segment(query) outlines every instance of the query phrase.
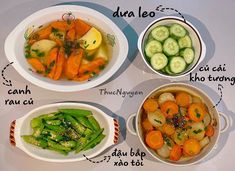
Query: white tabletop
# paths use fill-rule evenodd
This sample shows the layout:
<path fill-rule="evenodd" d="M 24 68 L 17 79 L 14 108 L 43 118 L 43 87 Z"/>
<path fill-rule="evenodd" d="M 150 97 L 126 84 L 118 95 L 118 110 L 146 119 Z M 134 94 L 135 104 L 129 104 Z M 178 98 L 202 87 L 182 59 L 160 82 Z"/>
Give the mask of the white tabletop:
<path fill-rule="evenodd" d="M 220 95 L 218 88 L 218 83 L 223 85 L 222 94 L 223 92 L 222 101 L 218 104 L 217 109 L 227 115 L 230 119 L 231 124 L 235 117 L 234 109 L 235 103 L 234 96 L 235 92 L 234 86 L 227 81 L 218 82 L 220 81 L 209 82 L 207 79 L 202 83 L 189 82 L 189 76 L 174 80 L 165 79 L 153 73 L 144 63 L 139 52 L 138 52 L 136 43 L 138 36 L 150 22 L 159 17 L 166 15 L 177 14 L 171 11 L 163 13 L 156 12 L 155 18 L 148 17 L 144 18 L 136 17 L 113 18 L 112 14 L 119 6 L 121 10 L 133 11 L 136 15 L 140 5 L 142 10 L 151 11 L 155 11 L 156 7 L 161 4 L 165 7 L 171 7 L 181 12 L 185 18 L 197 27 L 207 47 L 206 58 L 193 73 L 206 77 L 210 74 L 214 76 L 220 76 L 224 75 L 232 78 L 235 74 L 234 39 L 234 13 L 235 1 L 229 0 L 222 2 L 218 0 L 196 1 L 190 0 L 186 1 L 180 0 L 159 1 L 147 0 L 143 1 L 139 0 L 118 0 L 114 1 L 88 0 L 85 2 L 77 2 L 72 4 L 81 5 L 94 8 L 113 20 L 123 31 L 126 35 L 129 41 L 130 50 L 126 61 L 115 75 L 105 83 L 92 89 L 79 92 L 69 93 L 62 93 L 46 90 L 32 84 L 19 75 L 13 67 L 9 66 L 4 72 L 6 78 L 12 81 L 12 87 L 4 86 L 2 77 L 0 84 L 0 132 L 1 136 L 0 141 L 0 170 L 9 171 L 33 171 L 51 170 L 55 171 L 70 170 L 92 170 L 96 171 L 115 170 L 148 170 L 152 169 L 157 170 L 175 170 L 185 171 L 204 170 L 202 171 L 230 170 L 234 170 L 235 147 L 234 149 L 235 139 L 234 126 L 232 125 L 225 133 L 221 134 L 217 147 L 210 156 L 200 163 L 189 167 L 175 167 L 160 163 L 150 156 L 144 149 L 139 141 L 138 137 L 132 135 L 126 131 L 125 124 L 126 120 L 130 114 L 137 112 L 139 106 L 143 99 L 150 91 L 159 86 L 174 81 L 182 81 L 196 86 L 206 92 L 211 97 L 215 104 L 219 101 Z M 31 110 L 42 105 L 60 101 L 81 101 L 91 103 L 105 111 L 107 113 L 119 119 L 121 124 L 121 136 L 118 144 L 108 149 L 101 155 L 92 159 L 95 161 L 101 160 L 106 155 L 112 155 L 115 148 L 128 153 L 129 156 L 120 158 L 112 156 L 109 162 L 103 162 L 98 164 L 94 164 L 88 161 L 59 164 L 40 161 L 30 157 L 22 151 L 10 145 L 8 140 L 9 134 L 9 126 L 12 121 L 22 116 Z M 61 3 L 64 1 L 48 0 L 41 1 L 35 0 L 1 0 L 0 13 L 1 22 L 0 43 L 0 68 L 2 71 L 9 62 L 6 58 L 4 51 L 4 43 L 5 39 L 12 29 L 21 21 L 29 15 L 39 10 L 52 5 Z M 131 166 L 130 162 L 132 158 L 129 154 L 131 147 L 135 150 L 139 149 L 147 154 L 142 161 L 144 166 Z M 108 91 L 114 91 L 122 88 L 123 91 L 138 91 L 143 93 L 132 97 L 127 96 L 123 97 L 119 95 L 100 95 L 100 89 L 105 89 Z M 207 64 L 210 68 L 221 65 L 226 64 L 226 71 L 222 72 L 199 72 L 198 68 Z M 32 98 L 34 103 L 33 105 L 6 105 L 4 101 L 8 99 L 21 100 L 26 100 Z M 16 95 L 8 94 L 8 89 L 24 89 L 27 84 L 32 94 L 24 95 Z M 114 166 L 114 162 L 121 161 L 128 161 L 128 166 Z M 141 157 L 133 157 L 134 161 Z"/>

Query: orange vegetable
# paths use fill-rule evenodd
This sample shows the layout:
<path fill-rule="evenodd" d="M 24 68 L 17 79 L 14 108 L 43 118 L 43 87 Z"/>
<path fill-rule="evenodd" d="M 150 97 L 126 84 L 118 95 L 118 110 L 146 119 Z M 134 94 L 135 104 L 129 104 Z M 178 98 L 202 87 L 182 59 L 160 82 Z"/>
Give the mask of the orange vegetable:
<path fill-rule="evenodd" d="M 27 59 L 27 60 L 32 67 L 38 72 L 43 73 L 45 72 L 45 67 L 44 66 L 39 59 L 35 58 L 31 58 Z"/>
<path fill-rule="evenodd" d="M 158 104 L 156 100 L 151 98 L 149 98 L 144 102 L 143 107 L 144 108 L 146 112 L 153 112 L 157 110 L 158 106 Z"/>
<path fill-rule="evenodd" d="M 173 115 L 177 114 L 179 109 L 178 105 L 174 102 L 172 101 L 167 101 L 163 103 L 160 107 L 161 110 L 164 115 L 168 118 L 173 118 Z"/>
<path fill-rule="evenodd" d="M 148 146 L 153 149 L 155 150 L 161 148 L 164 144 L 164 143 L 163 139 L 162 134 L 161 132 L 157 130 L 158 131 L 154 130 L 156 131 L 151 131 L 146 134 L 146 136 L 145 140 Z"/>
<path fill-rule="evenodd" d="M 102 58 L 97 58 L 92 61 L 90 63 L 81 65 L 81 66 L 79 70 L 79 75 L 82 75 L 87 73 L 92 72 L 96 70 L 98 69 L 96 68 L 98 68 L 105 65 L 106 63 L 106 61 Z"/>
<path fill-rule="evenodd" d="M 55 29 L 57 29 L 61 31 L 67 31 L 68 27 L 68 25 L 66 21 L 55 21 L 53 22 L 49 25 Z"/>
<path fill-rule="evenodd" d="M 205 112 L 200 103 L 194 103 L 190 105 L 188 109 L 189 117 L 190 119 L 196 122 L 198 122 L 202 121 L 205 115 Z"/>
<path fill-rule="evenodd" d="M 56 64 L 56 68 L 53 78 L 54 80 L 58 80 L 61 76 L 64 66 L 65 60 L 66 60 L 65 57 L 64 48 L 60 48 L 59 52 L 58 53 Z"/>
<path fill-rule="evenodd" d="M 175 144 L 171 150 L 170 153 L 170 157 L 169 155 L 170 160 L 177 161 L 181 158 L 182 154 L 182 150 L 180 146 L 176 144 Z"/>
<path fill-rule="evenodd" d="M 32 44 L 37 41 L 44 39 L 47 39 L 51 33 L 52 27 L 49 25 L 39 30 L 35 33 L 32 34 L 29 39 L 28 44 Z"/>
<path fill-rule="evenodd" d="M 79 38 L 81 37 L 89 31 L 91 27 L 90 25 L 79 19 L 76 19 L 75 22 L 75 27 L 76 33 Z"/>
<path fill-rule="evenodd" d="M 153 125 L 148 121 L 150 120 L 146 119 L 142 122 L 142 127 L 143 127 L 145 131 L 152 131 L 153 129 Z"/>
<path fill-rule="evenodd" d="M 164 124 L 162 128 L 164 133 L 167 135 L 169 135 L 169 136 L 174 134 L 175 132 L 175 127 L 172 125 L 168 124 Z"/>
<path fill-rule="evenodd" d="M 199 154 L 199 153 L 201 149 L 200 143 L 196 140 L 194 139 L 189 139 L 185 141 L 183 145 L 183 150 L 185 154 L 189 156 L 193 156 Z"/>
<path fill-rule="evenodd" d="M 76 40 L 75 39 L 75 37 L 76 33 L 74 28 L 70 28 L 72 29 L 68 30 L 67 34 L 67 38 L 66 36 L 67 40 L 72 41 Z"/>
<path fill-rule="evenodd" d="M 65 70 L 65 74 L 69 79 L 73 79 L 76 75 L 78 75 L 79 70 L 81 63 L 82 60 L 84 55 L 84 51 L 81 49 L 77 50 L 74 50 L 68 58 L 66 64 Z"/>
<path fill-rule="evenodd" d="M 191 97 L 188 93 L 182 92 L 178 93 L 176 95 L 176 104 L 182 107 L 188 107 L 189 106 L 191 101 Z"/>
<path fill-rule="evenodd" d="M 209 137 L 213 136 L 214 134 L 214 129 L 212 125 L 208 125 L 206 128 L 206 130 L 205 134 Z"/>
<path fill-rule="evenodd" d="M 91 75 L 87 74 L 85 74 L 81 76 L 75 76 L 73 79 L 73 80 L 81 82 L 82 81 L 87 81 L 90 77 L 91 79 Z"/>
<path fill-rule="evenodd" d="M 56 47 L 51 50 L 46 58 L 46 63 L 47 69 L 49 73 L 46 75 L 50 78 L 53 79 L 54 76 L 56 71 L 56 66 L 58 51 L 59 49 Z"/>

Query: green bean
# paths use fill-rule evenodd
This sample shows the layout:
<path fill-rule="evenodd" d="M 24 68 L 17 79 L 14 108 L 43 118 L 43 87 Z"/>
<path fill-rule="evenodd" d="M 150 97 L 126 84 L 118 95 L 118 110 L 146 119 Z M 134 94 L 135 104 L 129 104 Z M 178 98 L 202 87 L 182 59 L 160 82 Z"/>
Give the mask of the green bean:
<path fill-rule="evenodd" d="M 65 147 L 61 145 L 60 144 L 53 141 L 49 139 L 48 140 L 48 146 L 57 150 L 63 150 L 67 152 L 71 151 L 71 148 L 67 147 Z"/>
<path fill-rule="evenodd" d="M 66 120 L 71 123 L 72 127 L 80 134 L 83 134 L 84 130 L 85 132 L 85 127 L 76 121 L 73 117 L 69 115 L 65 115 Z"/>
<path fill-rule="evenodd" d="M 24 140 L 26 142 L 42 148 L 46 148 L 48 145 L 48 144 L 45 140 L 38 138 L 34 137 L 31 135 L 25 135 L 21 136 Z"/>
<path fill-rule="evenodd" d="M 44 128 L 44 125 L 42 124 L 38 127 L 34 128 L 33 136 L 36 137 L 40 137 L 41 134 Z"/>
<path fill-rule="evenodd" d="M 60 113 L 56 112 L 51 113 L 45 114 L 39 116 L 40 119 L 49 120 L 57 119 L 60 115 L 57 115 Z"/>
<path fill-rule="evenodd" d="M 88 119 L 92 126 L 93 126 L 93 130 L 97 130 L 96 131 L 100 129 L 100 126 L 96 119 L 92 116 L 89 116 Z"/>
<path fill-rule="evenodd" d="M 66 131 L 64 127 L 56 126 L 58 125 L 53 125 L 45 124 L 46 128 L 47 128 L 51 130 L 55 131 L 59 133 L 64 133 Z"/>
<path fill-rule="evenodd" d="M 80 123 L 84 126 L 91 129 L 92 131 L 93 127 L 91 123 L 90 123 L 87 117 L 75 117 L 79 123 Z"/>
<path fill-rule="evenodd" d="M 72 115 L 72 116 L 76 117 L 76 116 L 80 117 L 83 116 L 87 116 L 92 115 L 92 112 L 88 110 L 82 109 L 59 109 L 59 112 Z"/>
<path fill-rule="evenodd" d="M 67 136 L 72 139 L 75 140 L 79 139 L 81 136 L 81 135 L 76 132 L 73 128 L 69 128 L 66 132 Z"/>
<path fill-rule="evenodd" d="M 104 134 L 100 134 L 97 138 L 90 142 L 85 146 L 83 150 L 85 151 L 89 149 L 93 148 L 103 140 L 105 136 Z"/>
<path fill-rule="evenodd" d="M 58 142 L 59 141 L 64 140 L 64 137 L 56 132 L 48 129 L 43 129 L 42 132 L 42 134 L 47 135 L 50 139 Z"/>
<path fill-rule="evenodd" d="M 62 123 L 61 120 L 46 120 L 46 123 L 49 125 L 56 125 L 57 126 L 61 124 Z"/>
<path fill-rule="evenodd" d="M 42 119 L 37 117 L 35 118 L 33 118 L 30 123 L 31 127 L 33 128 L 40 127 L 42 124 Z"/>
<path fill-rule="evenodd" d="M 75 153 L 79 153 L 81 150 L 82 152 L 82 150 L 85 146 L 86 145 L 88 140 L 87 137 L 82 137 L 78 140 L 76 149 Z"/>
<path fill-rule="evenodd" d="M 95 139 L 102 133 L 104 129 L 101 129 L 97 131 L 92 134 L 91 134 L 86 137 L 84 137 L 86 140 L 86 142 L 76 148 L 76 153 L 80 152 L 82 150 L 91 142 Z"/>
<path fill-rule="evenodd" d="M 71 141 L 60 141 L 60 144 L 65 147 L 71 148 L 76 147 L 77 144 L 76 141 L 69 140 Z"/>
<path fill-rule="evenodd" d="M 93 131 L 91 129 L 87 128 L 83 133 L 84 136 L 87 136 L 93 133 Z"/>

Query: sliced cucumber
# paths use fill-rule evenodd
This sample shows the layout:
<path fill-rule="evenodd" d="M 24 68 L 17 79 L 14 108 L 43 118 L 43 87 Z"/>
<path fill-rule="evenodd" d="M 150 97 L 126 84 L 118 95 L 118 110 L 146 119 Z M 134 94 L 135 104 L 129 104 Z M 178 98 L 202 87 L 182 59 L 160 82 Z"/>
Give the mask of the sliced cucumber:
<path fill-rule="evenodd" d="M 173 24 L 170 28 L 170 35 L 176 38 L 180 38 L 185 36 L 187 33 L 187 32 L 184 28 L 184 27 L 179 24 Z"/>
<path fill-rule="evenodd" d="M 191 48 L 185 48 L 185 49 L 180 51 L 180 56 L 182 56 L 186 62 L 188 64 L 192 63 L 194 59 L 195 53 L 194 55 L 194 50 Z"/>
<path fill-rule="evenodd" d="M 151 62 L 151 66 L 156 70 L 160 70 L 162 69 L 167 65 L 168 61 L 167 57 L 162 53 L 157 53 L 151 57 L 151 61 L 149 62 Z"/>
<path fill-rule="evenodd" d="M 169 37 L 169 31 L 167 27 L 165 26 L 158 26 L 154 28 L 151 32 L 152 37 L 157 40 L 162 42 L 163 41 Z"/>
<path fill-rule="evenodd" d="M 187 35 L 183 37 L 178 40 L 178 42 L 180 49 L 185 48 L 191 48 L 192 46 L 192 42 L 190 36 Z"/>
<path fill-rule="evenodd" d="M 165 68 L 166 73 L 170 75 L 171 75 L 175 74 L 170 70 L 170 66 L 168 64 Z"/>
<path fill-rule="evenodd" d="M 145 52 L 148 57 L 152 57 L 154 54 L 162 52 L 162 46 L 160 42 L 155 40 L 152 40 L 148 42 L 145 47 Z"/>
<path fill-rule="evenodd" d="M 169 56 L 173 56 L 177 54 L 179 51 L 179 46 L 175 39 L 171 38 L 167 38 L 164 43 L 163 46 L 163 50 L 165 54 Z"/>
<path fill-rule="evenodd" d="M 184 59 L 181 57 L 176 56 L 178 57 L 173 57 L 170 61 L 170 71 L 171 71 L 176 74 L 180 73 L 184 71 L 186 67 L 186 63 Z"/>

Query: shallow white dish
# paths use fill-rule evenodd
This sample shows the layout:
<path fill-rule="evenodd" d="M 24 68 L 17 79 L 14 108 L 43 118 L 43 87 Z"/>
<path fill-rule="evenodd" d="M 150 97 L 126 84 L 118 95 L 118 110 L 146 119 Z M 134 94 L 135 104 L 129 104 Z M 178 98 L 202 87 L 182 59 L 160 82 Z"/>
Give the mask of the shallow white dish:
<path fill-rule="evenodd" d="M 87 158 L 91 158 L 96 156 L 112 145 L 117 144 L 119 133 L 119 124 L 117 120 L 109 116 L 99 109 L 93 106 L 85 104 L 79 103 L 56 103 L 42 106 L 32 110 L 22 117 L 13 121 L 10 127 L 10 142 L 12 145 L 17 147 L 26 153 L 30 156 L 40 160 L 51 162 L 71 162 L 84 160 L 87 159 L 83 156 L 84 154 Z M 32 134 L 32 129 L 30 125 L 30 122 L 33 118 L 43 114 L 53 112 L 61 108 L 86 109 L 92 111 L 93 115 L 100 125 L 104 130 L 105 138 L 101 141 L 102 142 L 93 148 L 87 151 L 76 154 L 70 153 L 66 156 L 59 154 L 50 150 L 45 150 L 27 143 L 21 138 L 21 135 L 28 135 Z"/>
<path fill-rule="evenodd" d="M 165 16 L 167 17 L 162 17 L 157 19 L 148 25 L 145 29 L 140 35 L 138 39 L 138 48 L 145 63 L 153 72 L 167 78 L 177 78 L 185 76 L 190 73 L 202 62 L 205 57 L 206 53 L 206 46 L 199 32 L 194 25 L 187 21 L 184 21 L 182 18 L 173 16 Z M 164 73 L 153 69 L 151 65 L 147 62 L 145 55 L 144 50 L 145 43 L 148 38 L 148 36 L 153 29 L 157 26 L 162 25 L 167 25 L 172 24 L 175 23 L 182 25 L 188 32 L 192 40 L 192 44 L 195 52 L 195 57 L 193 61 L 187 68 L 184 72 L 177 74 L 173 75 L 169 75 L 165 74 Z"/>
<path fill-rule="evenodd" d="M 50 90 L 65 92 L 70 92 L 82 90 L 91 88 L 103 83 L 107 80 L 119 69 L 126 58 L 128 53 L 128 43 L 126 38 L 122 31 L 117 27 L 117 25 L 104 15 L 92 9 L 85 7 L 73 5 L 62 5 L 46 8 L 34 13 L 25 19 L 19 24 L 15 28 L 8 36 L 5 42 L 5 53 L 7 57 L 10 62 L 14 62 L 13 65 L 19 74 L 27 80 L 36 85 Z M 29 34 L 32 30 L 37 28 L 49 22 L 54 21 L 60 19 L 65 14 L 71 13 L 76 18 L 80 18 L 85 21 L 91 24 L 102 31 L 105 35 L 111 37 L 114 44 L 110 45 L 110 48 L 112 48 L 112 56 L 108 64 L 98 77 L 94 78 L 89 81 L 81 83 L 75 81 L 59 80 L 55 81 L 32 72 L 29 68 L 31 68 L 25 58 L 24 51 L 25 38 L 25 34 Z"/>

